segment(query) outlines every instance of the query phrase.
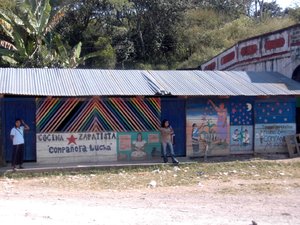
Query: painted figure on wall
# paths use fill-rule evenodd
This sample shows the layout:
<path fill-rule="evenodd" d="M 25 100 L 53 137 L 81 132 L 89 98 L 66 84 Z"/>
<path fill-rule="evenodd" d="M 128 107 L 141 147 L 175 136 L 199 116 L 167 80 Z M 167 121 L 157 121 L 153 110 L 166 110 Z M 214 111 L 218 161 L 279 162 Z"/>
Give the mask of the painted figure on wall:
<path fill-rule="evenodd" d="M 192 143 L 193 153 L 195 153 L 195 154 L 200 152 L 200 130 L 196 123 L 193 123 L 192 128 L 192 135 L 191 133 Z M 202 124 L 200 128 L 204 125 Z"/>
<path fill-rule="evenodd" d="M 240 140 L 240 133 L 239 129 L 235 129 L 232 135 L 232 139 L 233 143 L 235 143 L 239 144 Z"/>
<path fill-rule="evenodd" d="M 117 138 L 117 147 L 116 145 L 117 153 L 117 159 L 121 161 L 123 160 L 127 161 L 134 160 L 143 160 L 150 159 L 154 157 L 159 158 L 161 157 L 161 148 L 160 131 L 141 131 L 139 132 L 119 132 Z"/>
<path fill-rule="evenodd" d="M 241 126 L 231 126 L 230 129 L 231 135 L 230 144 L 230 148 L 231 152 L 235 152 L 236 153 L 238 152 L 243 153 L 252 151 L 253 141 L 253 136 L 252 138 L 253 132 L 253 128 L 250 124 L 250 126 L 243 125 Z"/>
<path fill-rule="evenodd" d="M 145 147 L 147 143 L 144 139 L 143 141 L 142 133 L 138 133 L 137 136 L 136 140 L 132 142 L 133 148 L 133 150 L 131 154 L 131 159 L 136 160 L 141 160 L 146 159 L 146 156 Z"/>
<path fill-rule="evenodd" d="M 231 135 L 230 144 L 230 151 L 233 153 L 251 153 L 253 150 L 253 112 L 252 108 L 253 104 L 253 99 L 233 98 L 230 104 L 230 131 Z"/>
<path fill-rule="evenodd" d="M 188 100 L 187 107 L 186 134 L 188 138 L 186 143 L 187 147 L 187 155 L 193 157 L 204 156 L 206 153 L 208 156 L 219 155 L 223 155 L 228 154 L 229 150 L 229 119 L 227 110 L 228 110 L 227 103 L 229 102 L 216 100 L 216 101 L 207 100 L 206 98 Z"/>
<path fill-rule="evenodd" d="M 209 99 L 208 101 L 213 107 L 217 113 L 218 117 L 217 122 L 217 132 L 216 130 L 218 137 L 219 143 L 226 143 L 227 141 L 227 133 L 228 129 L 227 118 L 227 108 L 225 108 L 225 104 L 224 103 L 220 103 L 220 105 L 218 106 L 215 105 L 213 101 Z"/>
<path fill-rule="evenodd" d="M 244 146 L 245 146 L 250 144 L 250 137 L 249 133 L 247 129 L 245 129 L 242 135 L 242 142 Z"/>

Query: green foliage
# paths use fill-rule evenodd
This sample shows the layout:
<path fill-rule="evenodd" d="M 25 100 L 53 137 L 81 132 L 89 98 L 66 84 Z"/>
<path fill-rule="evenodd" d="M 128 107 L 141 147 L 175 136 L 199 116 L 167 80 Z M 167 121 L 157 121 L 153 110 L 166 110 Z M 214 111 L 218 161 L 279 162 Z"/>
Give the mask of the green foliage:
<path fill-rule="evenodd" d="M 249 30 L 248 32 L 249 27 L 252 27 L 253 20 L 252 20 L 248 17 L 241 17 L 237 19 L 232 21 L 232 22 L 225 24 L 222 29 L 223 32 L 226 36 L 228 40 L 232 40 L 235 42 L 240 39 L 246 38 L 248 34 L 249 36 Z"/>
<path fill-rule="evenodd" d="M 245 13 L 247 9 L 247 5 L 246 2 L 248 1 L 240 0 L 223 1 L 217 0 L 203 0 L 204 3 L 207 8 L 212 9 L 220 14 L 223 14 L 226 18 L 230 19 L 229 18 L 233 19 L 237 18 Z"/>
<path fill-rule="evenodd" d="M 141 70 L 153 70 L 154 69 L 152 65 L 151 64 L 147 64 L 140 63 L 136 64 L 136 68 L 140 69 Z"/>
<path fill-rule="evenodd" d="M 0 8 L 3 9 L 11 9 L 15 7 L 16 3 L 15 1 L 9 0 L 1 0 L 0 3 Z"/>
<path fill-rule="evenodd" d="M 262 1 L 246 0 L 220 1 L 215 0 L 185 1 L 163 0 L 53 0 L 25 0 L 13 7 L 16 1 L 3 0 L 0 4 L 0 33 L 1 37 L 0 48 L 1 59 L 0 64 L 4 66 L 33 67 L 73 67 L 139 69 L 162 69 L 195 68 L 205 61 L 220 53 L 241 40 L 268 32 L 283 28 L 299 22 L 300 18 L 299 8 L 282 10 L 275 2 L 266 3 Z"/>
<path fill-rule="evenodd" d="M 79 42 L 72 48 L 62 40 L 61 36 L 54 32 L 54 30 L 57 25 L 65 15 L 66 8 L 64 6 L 55 12 L 57 13 L 52 13 L 52 9 L 49 0 L 38 1 L 32 0 L 27 0 L 20 2 L 16 5 L 15 12 L 8 10 L 0 10 L 0 26 L 7 39 L 0 42 L 1 48 L 2 62 L 14 67 L 64 67 L 73 68 L 83 64 L 85 60 L 98 56 L 100 53 L 96 51 L 85 55 L 81 57 L 81 49 L 82 43 Z"/>
<path fill-rule="evenodd" d="M 263 18 L 270 17 L 279 17 L 283 15 L 282 9 L 280 7 L 276 2 L 277 1 L 271 1 L 273 2 L 268 3 L 270 2 L 264 2 L 262 7 L 261 11 Z"/>
<path fill-rule="evenodd" d="M 300 21 L 300 6 L 299 8 L 291 9 L 291 8 L 287 10 L 288 14 L 295 22 L 299 23 Z"/>
<path fill-rule="evenodd" d="M 48 44 L 46 36 L 51 30 L 48 23 L 51 9 L 49 2 L 49 0 L 41 1 L 36 5 L 34 1 L 26 0 L 17 4 L 14 12 L 10 10 L 0 10 L 0 20 L 3 21 L 0 25 L 5 35 L 8 44 L 1 46 L 8 51 L 2 53 L 2 60 L 13 66 L 24 67 L 42 67 L 46 66 L 43 61 L 43 57 L 46 53 L 45 46 Z M 49 23 L 53 26 L 55 24 Z"/>
<path fill-rule="evenodd" d="M 94 49 L 98 49 L 98 53 L 97 56 L 94 57 L 89 60 L 86 60 L 85 67 L 102 68 L 109 69 L 113 69 L 115 68 L 116 58 L 115 51 L 111 44 L 111 40 L 108 38 L 103 37 L 99 37 L 97 41 L 94 44 Z"/>
<path fill-rule="evenodd" d="M 221 20 L 203 25 L 193 24 L 195 25 L 189 24 L 189 29 L 187 29 L 183 32 L 185 41 L 190 51 L 190 55 L 187 60 L 186 60 L 180 64 L 180 68 L 196 68 L 202 63 L 210 59 L 240 41 L 245 39 L 287 27 L 295 23 L 289 17 L 266 17 L 263 21 L 259 21 L 253 18 L 242 16 L 230 22 L 222 23 L 221 17 L 217 16 L 212 10 L 209 18 L 217 18 Z M 200 12 L 193 12 L 201 15 L 201 9 Z M 208 14 L 207 10 L 204 14 Z M 208 30 L 205 26 L 209 26 Z M 189 18 L 188 21 L 192 21 Z"/>

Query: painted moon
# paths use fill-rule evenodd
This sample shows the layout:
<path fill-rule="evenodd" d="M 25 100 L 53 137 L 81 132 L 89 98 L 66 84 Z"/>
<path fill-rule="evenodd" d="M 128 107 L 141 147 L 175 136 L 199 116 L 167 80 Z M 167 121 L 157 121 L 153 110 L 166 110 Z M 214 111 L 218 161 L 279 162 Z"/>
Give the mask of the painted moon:
<path fill-rule="evenodd" d="M 252 104 L 250 103 L 246 103 L 246 105 L 247 111 L 251 111 L 252 109 Z"/>

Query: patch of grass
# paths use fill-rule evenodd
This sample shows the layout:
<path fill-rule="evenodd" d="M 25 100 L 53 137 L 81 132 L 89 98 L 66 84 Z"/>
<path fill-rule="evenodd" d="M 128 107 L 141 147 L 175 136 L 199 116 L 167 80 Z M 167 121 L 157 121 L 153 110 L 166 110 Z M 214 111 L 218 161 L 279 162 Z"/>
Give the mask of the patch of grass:
<path fill-rule="evenodd" d="M 157 187 L 176 186 L 185 186 L 196 185 L 201 182 L 212 180 L 217 180 L 221 182 L 229 182 L 233 179 L 250 180 L 261 180 L 287 179 L 300 178 L 300 162 L 296 161 L 287 162 L 281 161 L 253 160 L 248 161 L 220 162 L 210 163 L 202 163 L 204 162 L 181 164 L 180 166 L 164 165 L 165 164 L 146 167 L 132 167 L 97 169 L 69 171 L 58 171 L 39 173 L 26 173 L 20 172 L 12 173 L 2 176 L 11 179 L 20 179 L 24 181 L 30 181 L 31 185 L 40 187 L 47 186 L 76 190 L 100 190 L 107 189 L 120 190 L 144 188 L 148 186 L 151 181 L 155 181 Z M 263 187 L 253 187 L 259 191 L 260 188 L 264 191 L 264 189 L 268 190 L 268 184 Z"/>

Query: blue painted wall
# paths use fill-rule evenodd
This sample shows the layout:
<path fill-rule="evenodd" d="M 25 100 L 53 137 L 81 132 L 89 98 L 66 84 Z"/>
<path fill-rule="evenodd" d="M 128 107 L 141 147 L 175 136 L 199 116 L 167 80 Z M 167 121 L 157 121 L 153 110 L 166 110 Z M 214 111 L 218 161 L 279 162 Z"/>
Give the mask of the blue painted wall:
<path fill-rule="evenodd" d="M 274 97 L 267 99 L 257 99 L 254 106 L 255 120 L 255 151 L 261 153 L 274 153 L 287 152 L 286 142 L 285 144 L 284 136 L 288 135 L 292 135 L 296 133 L 296 99 L 289 97 Z"/>
<path fill-rule="evenodd" d="M 161 98 L 161 120 L 166 119 L 170 120 L 170 124 L 174 130 L 175 134 L 175 141 L 174 150 L 176 155 L 179 156 L 185 156 L 186 154 L 186 136 L 185 132 L 186 124 L 186 101 L 185 99 L 173 98 L 172 98 L 165 97 Z"/>
<path fill-rule="evenodd" d="M 15 123 L 15 118 L 21 118 L 30 126 L 30 130 L 25 132 L 25 137 L 24 135 L 25 140 L 24 159 L 26 161 L 36 161 L 36 132 L 35 119 L 36 111 L 35 98 L 15 98 L 5 97 L 3 101 L 3 105 L 4 109 L 2 111 L 3 125 L 3 129 L 5 152 L 5 158 L 7 162 L 11 162 L 12 146 L 12 142 L 10 138 L 10 132 Z"/>

